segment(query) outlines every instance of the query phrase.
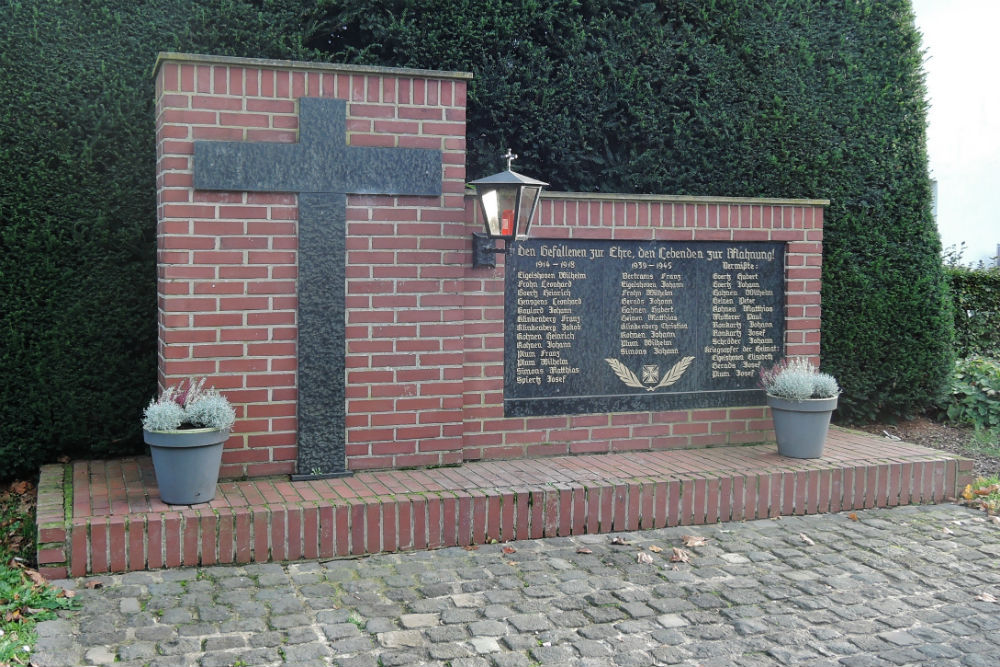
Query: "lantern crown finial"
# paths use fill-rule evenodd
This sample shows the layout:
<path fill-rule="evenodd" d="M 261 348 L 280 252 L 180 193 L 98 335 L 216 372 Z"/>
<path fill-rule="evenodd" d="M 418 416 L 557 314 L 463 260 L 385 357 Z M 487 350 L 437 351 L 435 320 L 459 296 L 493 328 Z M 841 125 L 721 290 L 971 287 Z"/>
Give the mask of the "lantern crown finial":
<path fill-rule="evenodd" d="M 518 158 L 518 155 L 512 152 L 512 151 L 509 147 L 506 152 L 502 157 L 506 160 L 506 167 L 508 171 L 511 170 L 511 163 Z"/>

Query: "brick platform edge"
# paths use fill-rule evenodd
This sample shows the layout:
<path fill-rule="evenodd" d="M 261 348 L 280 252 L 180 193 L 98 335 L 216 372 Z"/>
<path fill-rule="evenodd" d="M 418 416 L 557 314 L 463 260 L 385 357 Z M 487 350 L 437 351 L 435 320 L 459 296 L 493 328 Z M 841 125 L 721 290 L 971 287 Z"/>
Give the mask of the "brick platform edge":
<path fill-rule="evenodd" d="M 38 501 L 39 572 L 50 578 L 169 567 L 327 558 L 533 538 L 644 529 L 951 500 L 971 480 L 972 460 L 907 443 L 892 441 L 832 427 L 822 459 L 801 460 L 778 457 L 774 444 L 467 463 L 459 467 L 365 472 L 348 478 L 290 482 L 286 478 L 220 482 L 217 496 L 210 504 L 171 507 L 160 502 L 150 460 L 139 458 L 43 466 Z"/>

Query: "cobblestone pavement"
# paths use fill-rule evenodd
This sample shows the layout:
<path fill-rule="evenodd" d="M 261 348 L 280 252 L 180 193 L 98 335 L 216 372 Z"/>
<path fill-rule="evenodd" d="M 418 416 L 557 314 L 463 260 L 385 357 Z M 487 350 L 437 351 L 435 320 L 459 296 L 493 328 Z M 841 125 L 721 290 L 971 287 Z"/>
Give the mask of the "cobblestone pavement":
<path fill-rule="evenodd" d="M 41 625 L 33 663 L 41 667 L 115 664 L 119 667 L 219 667 L 266 665 L 369 667 L 399 665 L 478 666 L 586 665 L 1000 665 L 1000 587 L 1000 527 L 980 513 L 950 505 L 871 510 L 839 514 L 517 542 L 468 550 L 457 548 L 331 561 L 181 569 L 87 578 L 61 583 L 76 590 L 83 609 Z M 708 538 L 704 546 L 683 546 L 685 534 Z M 690 555 L 689 562 L 671 562 L 675 546 Z"/>

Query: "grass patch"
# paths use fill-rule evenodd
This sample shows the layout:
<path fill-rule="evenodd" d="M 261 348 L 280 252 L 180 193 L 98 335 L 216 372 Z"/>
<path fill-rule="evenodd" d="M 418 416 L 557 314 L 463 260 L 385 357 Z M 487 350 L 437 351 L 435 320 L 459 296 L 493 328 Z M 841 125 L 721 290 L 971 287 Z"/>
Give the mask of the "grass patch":
<path fill-rule="evenodd" d="M 31 567 L 35 561 L 35 540 L 36 532 L 34 511 L 35 489 L 31 482 L 19 481 L 11 484 L 0 493 L 0 665 L 26 665 L 37 638 L 35 627 L 37 622 L 56 618 L 56 611 L 78 606 L 71 593 L 52 586 Z"/>
<path fill-rule="evenodd" d="M 973 432 L 969 441 L 966 445 L 966 449 L 971 453 L 1000 458 L 1000 429 L 985 429 L 977 428 Z"/>

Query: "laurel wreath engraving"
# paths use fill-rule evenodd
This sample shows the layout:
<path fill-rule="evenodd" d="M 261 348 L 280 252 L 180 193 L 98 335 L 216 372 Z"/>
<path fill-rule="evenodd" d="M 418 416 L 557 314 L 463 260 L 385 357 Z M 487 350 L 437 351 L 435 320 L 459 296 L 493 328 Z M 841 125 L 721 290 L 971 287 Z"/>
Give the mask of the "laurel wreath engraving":
<path fill-rule="evenodd" d="M 680 359 L 663 377 L 657 385 L 653 386 L 647 386 L 643 384 L 636 375 L 619 360 L 611 358 L 606 358 L 605 360 L 623 383 L 627 386 L 635 388 L 643 388 L 651 392 L 671 385 L 679 380 L 694 359 L 693 355 Z"/>

